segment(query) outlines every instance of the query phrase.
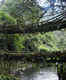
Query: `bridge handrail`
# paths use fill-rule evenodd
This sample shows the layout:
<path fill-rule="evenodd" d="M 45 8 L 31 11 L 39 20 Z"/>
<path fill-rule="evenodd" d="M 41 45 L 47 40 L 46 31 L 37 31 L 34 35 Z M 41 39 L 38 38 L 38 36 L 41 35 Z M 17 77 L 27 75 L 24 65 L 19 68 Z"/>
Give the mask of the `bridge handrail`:
<path fill-rule="evenodd" d="M 54 21 L 58 19 L 59 22 L 59 20 L 64 18 L 64 14 L 63 16 L 64 10 L 63 12 L 59 14 L 56 16 L 52 17 L 52 18 L 45 21 L 45 20 L 39 23 L 40 24 L 44 23 L 44 24 L 48 22 Z"/>

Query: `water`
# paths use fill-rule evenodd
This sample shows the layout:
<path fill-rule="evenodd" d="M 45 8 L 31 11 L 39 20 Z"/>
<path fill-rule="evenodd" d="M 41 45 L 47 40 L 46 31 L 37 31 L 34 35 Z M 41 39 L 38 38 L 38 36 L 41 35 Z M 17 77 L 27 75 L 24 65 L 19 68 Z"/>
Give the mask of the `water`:
<path fill-rule="evenodd" d="M 30 70 L 28 70 L 25 72 L 23 73 L 25 74 L 20 75 L 20 79 L 23 80 L 59 80 L 58 77 L 56 70 L 56 68 L 52 67 L 46 67 L 42 69 L 41 70 L 41 67 L 39 71 L 35 71 L 34 69 Z"/>
<path fill-rule="evenodd" d="M 57 68 L 54 66 L 46 66 L 42 65 L 42 67 L 38 67 L 42 64 L 38 64 L 36 65 L 33 63 L 34 64 L 30 63 L 24 63 L 21 61 L 0 61 L 0 73 L 6 73 L 4 74 L 8 73 L 6 74 L 11 74 L 15 76 L 20 78 L 20 80 L 60 80 L 57 73 Z"/>

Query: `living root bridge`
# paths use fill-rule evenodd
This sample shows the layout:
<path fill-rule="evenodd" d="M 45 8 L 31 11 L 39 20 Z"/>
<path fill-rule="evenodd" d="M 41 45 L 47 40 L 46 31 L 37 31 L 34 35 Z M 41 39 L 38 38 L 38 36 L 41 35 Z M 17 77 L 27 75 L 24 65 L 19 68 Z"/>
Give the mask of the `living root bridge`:
<path fill-rule="evenodd" d="M 40 24 L 42 25 L 32 25 L 24 26 L 24 28 L 21 28 L 17 25 L 11 24 L 13 25 L 0 25 L 0 33 L 6 33 L 10 34 L 21 33 L 29 33 L 42 32 L 47 32 L 51 31 L 58 30 L 65 28 L 66 28 L 66 20 L 60 20 L 58 21 L 54 21 L 43 23 Z"/>
<path fill-rule="evenodd" d="M 45 56 L 40 54 L 32 53 L 26 54 L 28 53 L 24 54 L 26 53 L 17 53 L 19 54 L 16 53 L 12 54 L 14 53 L 10 53 L 8 54 L 3 54 L 1 55 L 0 53 L 0 59 L 5 60 L 7 60 L 12 61 L 10 60 L 18 61 L 19 60 L 32 62 L 38 62 L 42 61 L 42 63 L 45 58 Z"/>
<path fill-rule="evenodd" d="M 54 52 L 52 53 L 9 53 L 5 54 L 7 53 L 4 54 L 0 54 L 0 59 L 5 60 L 13 60 L 17 61 L 18 60 L 27 61 L 31 61 L 31 62 L 35 61 L 39 61 L 44 62 L 42 61 L 46 60 L 46 58 L 60 57 L 59 58 L 66 62 L 66 52 L 60 53 L 62 52 Z M 63 58 L 64 59 L 62 59 L 62 58 Z"/>

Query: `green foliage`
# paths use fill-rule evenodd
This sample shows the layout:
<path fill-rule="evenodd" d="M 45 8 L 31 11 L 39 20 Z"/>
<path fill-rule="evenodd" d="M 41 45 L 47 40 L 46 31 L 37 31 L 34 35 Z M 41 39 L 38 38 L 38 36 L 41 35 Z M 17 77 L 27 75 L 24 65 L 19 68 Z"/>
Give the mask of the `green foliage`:
<path fill-rule="evenodd" d="M 41 16 L 43 12 L 42 11 L 37 5 L 36 0 L 24 0 L 26 1 L 22 0 L 6 0 L 4 4 L 1 9 L 2 10 L 5 12 L 7 11 L 9 15 L 10 15 L 15 18 L 16 18 L 17 22 L 17 23 L 20 27 L 24 27 L 23 26 L 35 23 L 39 22 Z"/>
<path fill-rule="evenodd" d="M 0 10 L 3 10 L 1 11 L 0 12 L 0 24 L 18 24 L 19 26 L 19 27 L 23 28 L 23 27 L 27 26 L 28 29 L 29 25 L 28 27 L 27 25 L 35 24 L 33 23 L 38 23 L 43 12 L 42 11 L 37 5 L 36 0 L 6 0 L 4 4 Z M 6 45 L 5 47 L 9 50 L 24 51 L 22 50 L 28 51 L 26 50 L 38 51 L 36 52 L 40 51 L 39 52 L 41 51 L 45 52 L 45 51 L 49 52 L 58 51 L 62 49 L 63 48 L 65 47 L 58 47 L 62 45 L 64 46 L 65 43 L 63 43 L 64 41 L 63 39 L 59 39 L 59 40 L 56 38 L 54 33 L 52 32 L 47 32 L 45 33 L 29 34 L 24 35 L 20 34 L 22 35 L 18 34 L 14 34 L 10 35 L 8 34 L 4 37 L 6 37 L 6 42 L 5 46 Z M 33 26 L 30 26 L 30 28 L 31 27 Z"/>
<path fill-rule="evenodd" d="M 54 31 L 56 32 L 50 32 L 44 33 L 40 34 L 42 33 L 32 34 L 24 34 L 26 35 L 22 34 L 11 34 L 1 35 L 1 38 L 5 37 L 5 43 L 5 45 L 4 43 L 4 42 L 0 43 L 2 45 L 4 44 L 5 47 L 7 47 L 4 49 L 7 49 L 11 51 L 28 51 L 41 52 L 41 51 L 44 52 L 49 52 L 62 51 L 63 49 L 64 47 L 65 49 L 65 42 L 64 37 L 63 38 L 62 40 L 62 37 L 63 35 L 61 35 L 63 33 L 61 31 L 60 34 L 61 36 L 58 37 L 60 38 L 57 38 L 58 36 L 59 31 Z"/>
<path fill-rule="evenodd" d="M 11 76 L 1 75 L 0 76 L 0 80 L 17 80 L 17 78 Z"/>
<path fill-rule="evenodd" d="M 11 16 L 7 13 L 6 12 L 0 11 L 0 24 L 16 24 L 16 19 Z"/>
<path fill-rule="evenodd" d="M 25 48 L 24 44 L 25 38 L 23 35 L 21 36 L 18 34 L 14 34 L 14 41 L 13 39 L 14 43 L 14 46 L 16 50 L 17 51 L 21 51 Z"/>
<path fill-rule="evenodd" d="M 45 51 L 50 51 L 48 52 L 57 51 L 59 50 L 56 45 L 57 45 L 55 41 L 56 40 L 52 32 L 47 32 L 49 33 L 42 33 L 44 34 L 38 33 L 39 34 L 32 36 L 34 35 L 31 36 L 29 40 L 30 42 L 29 43 L 29 47 L 30 45 L 32 49 L 32 45 L 35 45 L 33 46 L 33 50 L 35 50 L 42 51 L 40 50 Z"/>

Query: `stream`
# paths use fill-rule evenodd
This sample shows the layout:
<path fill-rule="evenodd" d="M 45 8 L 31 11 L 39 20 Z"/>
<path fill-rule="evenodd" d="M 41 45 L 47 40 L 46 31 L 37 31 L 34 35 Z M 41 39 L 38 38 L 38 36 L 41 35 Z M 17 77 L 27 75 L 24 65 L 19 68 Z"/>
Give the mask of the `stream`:
<path fill-rule="evenodd" d="M 19 80 L 65 80 L 66 78 L 62 79 L 58 79 L 62 77 L 59 77 L 59 76 L 61 73 L 58 75 L 57 70 L 57 68 L 54 62 L 54 65 L 52 62 L 52 66 L 50 62 L 49 64 L 50 64 L 49 66 L 47 62 L 46 64 L 48 65 L 43 64 L 29 63 L 24 63 L 21 61 L 0 61 L 0 74 L 10 74 L 15 76 L 19 78 L 21 79 Z"/>
<path fill-rule="evenodd" d="M 43 68 L 41 70 L 41 67 L 39 71 L 35 71 L 34 69 L 25 71 L 24 74 L 20 75 L 20 79 L 23 80 L 59 80 L 58 77 L 57 73 L 56 68 L 52 67 L 47 67 Z"/>

